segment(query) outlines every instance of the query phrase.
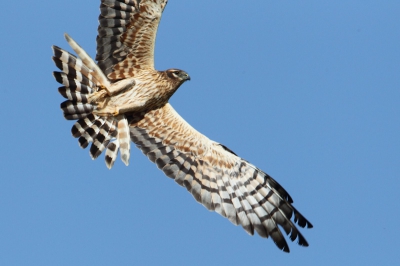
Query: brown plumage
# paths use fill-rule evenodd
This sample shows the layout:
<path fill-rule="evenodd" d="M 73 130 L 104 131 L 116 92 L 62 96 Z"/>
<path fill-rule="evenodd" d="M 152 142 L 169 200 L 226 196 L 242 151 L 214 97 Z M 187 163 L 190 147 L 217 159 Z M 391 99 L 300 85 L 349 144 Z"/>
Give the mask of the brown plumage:
<path fill-rule="evenodd" d="M 62 96 L 67 99 L 61 106 L 66 119 L 74 120 L 78 119 L 72 129 L 73 136 L 79 138 L 80 146 L 85 148 L 91 143 L 90 154 L 94 160 L 105 150 L 106 167 L 112 167 L 119 152 L 124 163 L 129 164 L 130 140 L 169 177 L 188 190 L 199 203 L 227 218 L 236 225 L 240 225 L 252 236 L 255 230 L 261 237 L 271 237 L 277 246 L 288 253 L 289 248 L 278 224 L 292 240 L 298 239 L 299 245 L 308 246 L 307 242 L 295 225 L 311 228 L 311 223 L 294 208 L 292 198 L 273 178 L 236 154 L 225 146 L 209 139 L 197 131 L 181 118 L 168 102 L 170 98 L 185 81 L 190 80 L 189 75 L 184 71 L 177 69 L 158 71 L 154 69 L 154 45 L 158 25 L 168 0 L 101 0 L 97 45 L 96 64 L 79 45 L 66 34 L 66 39 L 77 54 L 79 58 L 53 45 L 54 56 L 53 60 L 62 72 L 54 72 L 55 79 L 65 86 L 58 88 Z"/>
<path fill-rule="evenodd" d="M 112 91 L 116 90 L 114 84 L 118 84 L 118 89 L 122 83 L 123 87 L 117 94 L 107 95 L 104 90 L 100 90 L 89 96 L 89 102 L 96 106 L 96 107 L 93 113 L 104 116 L 114 115 L 115 116 L 123 113 L 149 111 L 153 109 L 157 109 L 165 105 L 173 94 L 185 81 L 190 80 L 189 75 L 184 71 L 176 69 L 170 69 L 161 72 L 159 71 L 148 69 L 138 69 L 133 72 L 132 77 L 120 81 L 111 85 Z"/>

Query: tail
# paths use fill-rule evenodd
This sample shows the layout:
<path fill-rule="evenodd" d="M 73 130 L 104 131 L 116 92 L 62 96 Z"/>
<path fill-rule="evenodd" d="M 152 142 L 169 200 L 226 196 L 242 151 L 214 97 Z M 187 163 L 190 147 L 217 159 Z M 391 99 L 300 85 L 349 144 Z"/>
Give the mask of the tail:
<path fill-rule="evenodd" d="M 65 36 L 68 42 L 80 58 L 73 55 L 57 46 L 52 46 L 54 55 L 52 59 L 61 72 L 53 72 L 53 75 L 58 82 L 64 85 L 58 89 L 60 94 L 67 100 L 60 104 L 66 120 L 78 120 L 71 129 L 73 137 L 79 138 L 79 145 L 83 148 L 87 148 L 91 141 L 90 154 L 92 159 L 96 159 L 105 150 L 105 159 L 107 167 L 111 169 L 117 157 L 118 151 L 120 151 L 122 161 L 127 165 L 129 164 L 130 150 L 130 143 L 128 123 L 124 115 L 112 116 L 100 116 L 93 113 L 97 105 L 88 101 L 88 96 L 102 88 L 110 88 L 110 83 L 98 66 L 74 40 L 66 34 Z"/>

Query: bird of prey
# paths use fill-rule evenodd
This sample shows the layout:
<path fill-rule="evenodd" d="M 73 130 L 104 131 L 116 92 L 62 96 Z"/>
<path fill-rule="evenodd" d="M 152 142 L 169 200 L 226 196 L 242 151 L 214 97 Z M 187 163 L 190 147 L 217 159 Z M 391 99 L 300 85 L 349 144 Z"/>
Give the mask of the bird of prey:
<path fill-rule="evenodd" d="M 225 146 L 210 139 L 198 132 L 179 115 L 168 102 L 170 98 L 184 82 L 191 79 L 185 71 L 178 69 L 159 71 L 154 69 L 154 51 L 157 28 L 168 0 L 101 0 L 97 42 L 96 64 L 80 46 L 69 36 L 65 35 L 67 41 L 78 57 L 56 46 L 52 47 L 54 55 L 52 59 L 61 71 L 52 73 L 56 80 L 64 86 L 59 88 L 60 93 L 66 100 L 60 106 L 67 120 L 77 120 L 72 129 L 72 136 L 79 138 L 80 147 L 85 148 L 91 143 L 90 156 L 95 159 L 104 151 L 107 168 L 112 168 L 119 152 L 122 160 L 127 166 L 129 162 L 131 141 L 169 177 L 188 190 L 199 203 L 227 218 L 236 225 L 241 225 L 248 234 L 253 235 L 255 230 L 262 238 L 271 237 L 279 249 L 289 253 L 289 247 L 280 229 L 282 229 L 293 242 L 296 238 L 300 246 L 308 246 L 307 242 L 295 225 L 312 228 L 312 224 L 292 205 L 293 201 L 287 191 L 270 176 L 236 154 Z"/>

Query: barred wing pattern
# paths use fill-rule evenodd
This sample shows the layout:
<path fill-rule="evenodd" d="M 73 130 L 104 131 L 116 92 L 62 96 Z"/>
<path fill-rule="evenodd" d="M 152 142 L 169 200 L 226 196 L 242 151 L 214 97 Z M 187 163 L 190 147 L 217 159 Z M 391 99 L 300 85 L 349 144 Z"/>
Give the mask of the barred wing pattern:
<path fill-rule="evenodd" d="M 226 147 L 209 139 L 195 130 L 175 112 L 171 105 L 167 104 L 162 108 L 145 113 L 140 116 L 130 117 L 130 131 L 131 139 L 143 153 L 167 175 L 189 191 L 199 203 L 203 204 L 207 209 L 214 211 L 227 218 L 236 225 L 241 225 L 248 234 L 253 235 L 255 230 L 261 237 L 271 237 L 277 246 L 285 252 L 289 252 L 289 248 L 278 226 L 281 226 L 292 241 L 298 238 L 298 244 L 302 246 L 308 246 L 307 242 L 293 223 L 297 223 L 301 227 L 312 228 L 312 224 L 292 206 L 293 201 L 289 194 L 270 176 L 236 155 Z M 294 222 L 290 221 L 293 215 Z"/>
<path fill-rule="evenodd" d="M 156 35 L 162 12 L 167 4 L 167 0 L 154 0 L 150 1 L 138 0 L 101 0 L 99 22 L 97 41 L 97 53 L 96 58 L 99 66 L 110 80 L 114 81 L 134 76 L 134 70 L 140 68 L 149 68 L 154 69 L 154 48 Z"/>

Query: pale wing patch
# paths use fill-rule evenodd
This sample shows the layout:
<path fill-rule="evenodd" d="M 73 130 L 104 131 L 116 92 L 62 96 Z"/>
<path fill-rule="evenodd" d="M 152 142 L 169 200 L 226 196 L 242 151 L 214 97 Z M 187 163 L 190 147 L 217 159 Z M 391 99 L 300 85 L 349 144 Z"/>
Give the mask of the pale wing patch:
<path fill-rule="evenodd" d="M 292 200 L 288 193 L 271 177 L 251 164 L 236 155 L 223 145 L 212 141 L 194 129 L 179 116 L 170 105 L 166 104 L 163 108 L 151 111 L 142 115 L 141 119 L 131 117 L 130 128 L 131 139 L 144 154 L 153 162 L 169 177 L 188 190 L 198 202 L 202 204 L 208 209 L 216 212 L 227 218 L 236 225 L 241 225 L 250 235 L 254 234 L 254 229 L 261 237 L 271 237 L 277 246 L 281 249 L 288 252 L 289 248 L 278 226 L 281 226 L 292 241 L 298 239 L 299 245 L 308 246 L 307 242 L 293 223 L 296 222 L 301 227 L 312 227 L 311 223 L 298 212 L 292 205 Z M 294 216 L 293 222 L 290 219 Z"/>

